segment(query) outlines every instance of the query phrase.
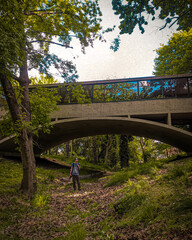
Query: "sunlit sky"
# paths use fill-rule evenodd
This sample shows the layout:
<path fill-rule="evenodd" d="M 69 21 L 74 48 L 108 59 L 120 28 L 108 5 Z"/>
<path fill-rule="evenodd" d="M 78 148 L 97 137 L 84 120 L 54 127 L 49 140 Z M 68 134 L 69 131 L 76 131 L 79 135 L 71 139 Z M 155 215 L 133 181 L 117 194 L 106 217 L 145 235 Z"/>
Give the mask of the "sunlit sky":
<path fill-rule="evenodd" d="M 119 17 L 115 15 L 112 9 L 111 0 L 99 0 L 100 6 L 103 16 L 102 26 L 105 29 L 109 27 L 117 26 L 115 31 L 104 35 L 106 42 L 94 41 L 94 48 L 90 47 L 86 48 L 86 52 L 84 55 L 81 51 L 80 45 L 75 41 L 72 45 L 74 49 L 66 49 L 55 45 L 51 47 L 51 51 L 64 59 L 72 60 L 76 65 L 79 77 L 78 81 L 104 80 L 107 79 L 122 78 L 137 77 L 152 76 L 154 68 L 154 60 L 156 56 L 155 50 L 159 48 L 161 44 L 166 44 L 168 40 L 176 30 L 176 26 L 174 26 L 170 29 L 166 28 L 160 31 L 160 27 L 165 23 L 159 19 L 152 22 L 149 17 L 149 23 L 145 28 L 145 33 L 142 35 L 137 26 L 131 35 L 127 34 L 121 35 L 121 42 L 119 50 L 117 52 L 113 52 L 110 48 L 111 43 L 118 34 Z M 63 80 L 55 75 L 54 77 L 63 83 Z"/>

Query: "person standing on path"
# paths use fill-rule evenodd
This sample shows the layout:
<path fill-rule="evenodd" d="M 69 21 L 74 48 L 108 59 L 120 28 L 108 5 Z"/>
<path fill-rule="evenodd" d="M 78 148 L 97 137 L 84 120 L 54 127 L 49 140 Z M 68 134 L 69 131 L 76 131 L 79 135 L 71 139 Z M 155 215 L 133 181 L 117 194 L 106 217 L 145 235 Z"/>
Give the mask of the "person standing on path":
<path fill-rule="evenodd" d="M 79 192 L 81 189 L 79 175 L 80 168 L 81 166 L 79 162 L 78 163 L 78 158 L 76 158 L 74 163 L 72 163 L 70 173 L 70 178 L 72 175 L 73 183 L 73 187 L 75 191 L 76 189 L 76 181 L 77 183 Z"/>

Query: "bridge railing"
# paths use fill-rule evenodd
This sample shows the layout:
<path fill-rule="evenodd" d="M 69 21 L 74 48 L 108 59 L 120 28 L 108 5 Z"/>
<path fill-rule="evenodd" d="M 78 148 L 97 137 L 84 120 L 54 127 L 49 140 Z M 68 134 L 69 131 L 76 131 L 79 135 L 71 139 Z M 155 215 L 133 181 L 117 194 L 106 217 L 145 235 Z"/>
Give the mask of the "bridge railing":
<path fill-rule="evenodd" d="M 56 86 L 61 97 L 61 101 L 60 104 L 77 104 L 78 100 L 75 95 L 75 91 L 81 92 L 84 96 L 84 103 L 114 102 L 127 101 L 141 100 L 156 99 L 177 98 L 181 98 L 192 97 L 192 75 L 183 75 L 160 77 L 155 77 L 132 79 L 127 79 L 111 80 L 88 82 L 78 82 L 72 85 L 74 87 L 69 87 L 71 86 L 66 84 L 62 85 L 60 84 Z"/>
<path fill-rule="evenodd" d="M 75 104 L 80 103 L 76 95 L 80 93 L 83 97 L 83 103 L 115 102 L 127 101 L 142 100 L 158 99 L 177 98 L 181 98 L 192 97 L 192 74 L 186 74 L 180 75 L 158 77 L 131 78 L 125 79 L 118 79 L 98 81 L 78 82 L 71 84 L 58 84 L 42 85 L 47 88 L 56 89 L 61 97 L 61 100 L 59 104 Z M 37 86 L 30 86 L 31 90 L 35 89 Z"/>

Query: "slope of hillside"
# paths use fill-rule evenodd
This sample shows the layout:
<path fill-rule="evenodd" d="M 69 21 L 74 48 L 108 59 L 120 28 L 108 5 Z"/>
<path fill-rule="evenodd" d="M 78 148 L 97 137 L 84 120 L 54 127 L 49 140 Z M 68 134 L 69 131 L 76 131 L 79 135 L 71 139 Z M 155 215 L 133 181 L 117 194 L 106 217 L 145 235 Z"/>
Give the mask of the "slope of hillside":
<path fill-rule="evenodd" d="M 118 172 L 111 176 L 94 180 L 96 179 L 81 180 L 82 186 L 82 191 L 78 192 L 73 192 L 71 182 L 66 182 L 66 177 L 69 173 L 64 169 L 51 169 L 37 168 L 38 187 L 38 191 L 34 199 L 30 201 L 20 194 L 18 190 L 22 175 L 22 169 L 21 165 L 7 160 L 0 159 L 0 239 L 63 239 L 70 240 L 109 239 L 113 240 L 130 239 L 134 240 L 149 239 L 184 239 L 188 240 L 192 239 L 192 231 L 191 227 L 192 217 L 192 158 L 182 160 L 170 163 L 166 163 L 166 161 L 158 161 L 135 167 L 131 169 Z"/>

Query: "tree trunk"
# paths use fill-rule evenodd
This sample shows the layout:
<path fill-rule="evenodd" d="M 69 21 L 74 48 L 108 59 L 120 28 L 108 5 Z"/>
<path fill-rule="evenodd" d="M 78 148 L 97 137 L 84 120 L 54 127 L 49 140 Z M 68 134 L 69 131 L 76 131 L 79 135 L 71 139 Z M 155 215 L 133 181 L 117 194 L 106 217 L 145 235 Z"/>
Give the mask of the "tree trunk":
<path fill-rule="evenodd" d="M 120 162 L 121 168 L 128 167 L 129 167 L 129 149 L 128 144 L 129 140 L 128 135 L 122 135 L 124 134 L 120 135 L 120 143 L 119 152 Z"/>
<path fill-rule="evenodd" d="M 22 89 L 21 109 L 19 105 L 12 85 L 8 78 L 5 74 L 1 74 L 0 77 L 5 96 L 8 104 L 10 113 L 16 130 L 19 136 L 18 138 L 19 142 L 23 167 L 23 178 L 21 184 L 21 189 L 24 193 L 28 194 L 28 197 L 31 198 L 34 196 L 36 189 L 36 171 L 35 166 L 36 166 L 33 148 L 33 137 L 31 131 L 25 126 L 30 122 L 31 118 L 29 96 L 28 86 L 30 81 L 29 80 L 27 72 L 27 60 L 25 59 L 23 65 L 20 70 L 20 75 L 19 79 L 20 79 L 19 83 Z M 21 127 L 21 129 L 18 128 Z"/>
<path fill-rule="evenodd" d="M 91 156 L 90 151 L 90 137 L 87 137 L 87 158 L 88 162 L 92 161 L 89 159 L 91 159 L 90 154 Z"/>
<path fill-rule="evenodd" d="M 21 189 L 23 192 L 28 194 L 29 198 L 33 197 L 36 191 L 36 164 L 33 147 L 33 135 L 31 131 L 31 130 L 26 127 L 23 127 L 20 137 L 19 142 L 20 143 L 21 155 L 23 166 L 23 178 L 21 186 Z M 21 101 L 23 117 L 26 124 L 30 123 L 31 119 L 30 99 L 29 98 L 29 88 L 30 80 L 28 76 L 27 61 L 27 56 L 25 56 L 22 67 L 20 69 L 20 85 L 22 88 L 22 97 Z"/>
<path fill-rule="evenodd" d="M 69 158 L 70 146 L 70 141 L 66 142 L 66 157 Z"/>
<path fill-rule="evenodd" d="M 96 164 L 97 164 L 98 160 L 97 162 L 97 141 L 96 136 L 94 136 L 92 137 L 93 151 L 93 163 Z"/>
<path fill-rule="evenodd" d="M 21 185 L 21 189 L 24 193 L 28 194 L 28 197 L 31 198 L 33 197 L 36 191 L 37 186 L 36 177 L 36 165 L 34 153 L 33 148 L 33 141 L 32 134 L 28 132 L 28 130 L 27 129 L 23 129 L 22 133 L 19 139 L 20 146 L 21 152 L 21 156 L 23 167 L 23 177 Z"/>
<path fill-rule="evenodd" d="M 72 159 L 73 155 L 73 141 L 71 139 L 70 144 L 70 156 Z"/>
<path fill-rule="evenodd" d="M 111 138 L 108 134 L 107 137 L 106 149 L 105 154 L 105 164 L 109 164 L 109 153 L 112 143 Z"/>
<path fill-rule="evenodd" d="M 145 139 L 141 137 L 140 138 L 140 144 L 142 151 L 142 152 L 144 163 L 147 163 L 148 161 L 148 155 L 145 150 L 147 139 Z"/>

